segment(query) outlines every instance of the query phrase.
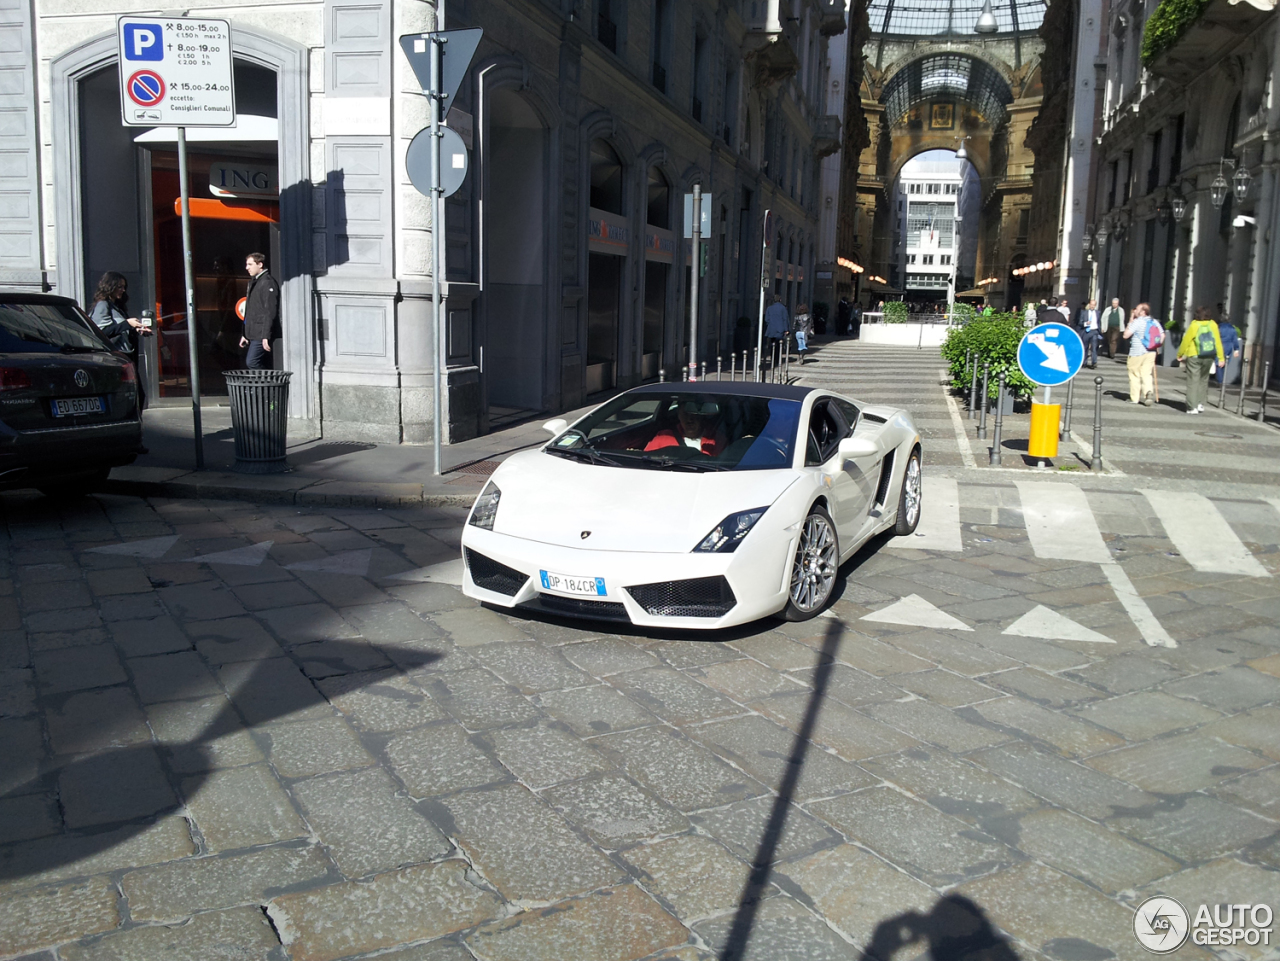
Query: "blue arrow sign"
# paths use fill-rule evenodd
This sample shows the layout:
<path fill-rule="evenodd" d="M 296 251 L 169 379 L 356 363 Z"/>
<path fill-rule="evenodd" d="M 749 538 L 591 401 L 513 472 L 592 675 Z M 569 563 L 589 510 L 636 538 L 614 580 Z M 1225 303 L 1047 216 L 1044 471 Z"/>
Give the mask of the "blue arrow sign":
<path fill-rule="evenodd" d="M 1038 385 L 1052 387 L 1065 383 L 1076 375 L 1084 364 L 1084 344 L 1078 334 L 1064 323 L 1046 323 L 1035 327 L 1024 335 L 1017 352 L 1017 361 L 1020 369 L 1027 378 Z"/>

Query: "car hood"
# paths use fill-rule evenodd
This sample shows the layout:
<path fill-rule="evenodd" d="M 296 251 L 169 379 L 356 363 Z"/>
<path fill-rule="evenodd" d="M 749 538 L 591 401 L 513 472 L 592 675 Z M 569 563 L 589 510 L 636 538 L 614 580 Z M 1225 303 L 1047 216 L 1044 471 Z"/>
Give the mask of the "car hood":
<path fill-rule="evenodd" d="M 797 478 L 798 473 L 790 469 L 709 472 L 701 473 L 599 466 L 566 459 L 539 450 L 522 452 L 506 460 L 492 478 L 503 493 L 494 526 L 495 532 L 555 545 L 595 550 L 682 553 L 690 552 L 723 518 L 736 511 L 771 505 Z"/>

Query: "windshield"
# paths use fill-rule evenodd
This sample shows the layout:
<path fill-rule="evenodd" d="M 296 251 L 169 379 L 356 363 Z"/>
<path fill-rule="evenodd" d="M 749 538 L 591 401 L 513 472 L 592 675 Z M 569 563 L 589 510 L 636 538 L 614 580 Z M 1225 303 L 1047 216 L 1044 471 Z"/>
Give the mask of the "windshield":
<path fill-rule="evenodd" d="M 81 318 L 72 305 L 37 303 L 0 303 L 0 353 L 49 353 L 64 350 L 90 350 L 105 351 L 109 349 Z"/>
<path fill-rule="evenodd" d="M 685 471 L 782 469 L 791 467 L 801 405 L 800 401 L 725 394 L 648 391 L 621 395 L 587 416 L 549 444 L 546 452 L 608 466 Z"/>

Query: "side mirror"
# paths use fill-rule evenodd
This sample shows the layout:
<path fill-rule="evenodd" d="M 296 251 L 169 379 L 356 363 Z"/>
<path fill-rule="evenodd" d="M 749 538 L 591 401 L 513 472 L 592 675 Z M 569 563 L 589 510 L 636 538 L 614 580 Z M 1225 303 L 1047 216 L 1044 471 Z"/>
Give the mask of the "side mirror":
<path fill-rule="evenodd" d="M 880 451 L 879 445 L 873 440 L 864 436 L 852 435 L 841 441 L 838 450 L 841 457 L 859 458 L 877 455 Z"/>
<path fill-rule="evenodd" d="M 543 424 L 543 429 L 547 431 L 554 436 L 561 434 L 569 425 L 568 421 L 563 418 L 555 418 Z"/>

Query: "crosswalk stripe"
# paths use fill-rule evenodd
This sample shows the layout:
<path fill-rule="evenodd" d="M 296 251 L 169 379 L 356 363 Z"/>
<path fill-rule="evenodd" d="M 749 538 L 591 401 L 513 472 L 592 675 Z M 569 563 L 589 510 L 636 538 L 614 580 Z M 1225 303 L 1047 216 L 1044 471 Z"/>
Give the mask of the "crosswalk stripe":
<path fill-rule="evenodd" d="M 1125 609 L 1146 643 L 1150 646 L 1177 648 L 1177 643 L 1163 627 L 1138 592 L 1121 566 L 1115 563 L 1101 564 L 1102 570 L 1113 588 L 1118 600 Z"/>
<path fill-rule="evenodd" d="M 1021 501 L 1025 525 L 1035 554 L 1042 558 L 1069 560 L 1106 564 L 1112 561 L 1083 489 L 1067 483 L 1016 481 Z"/>
<path fill-rule="evenodd" d="M 1154 509 L 1169 538 L 1186 561 L 1199 571 L 1268 578 L 1269 573 L 1238 537 L 1209 498 L 1197 493 L 1143 489 L 1142 493 Z"/>
<path fill-rule="evenodd" d="M 903 546 L 942 551 L 963 551 L 960 522 L 958 482 L 952 478 L 926 476 L 923 480 L 923 500 L 920 520 L 912 543 Z"/>

